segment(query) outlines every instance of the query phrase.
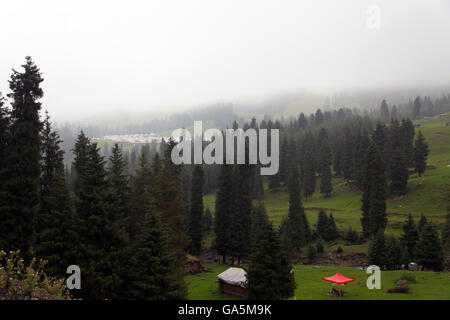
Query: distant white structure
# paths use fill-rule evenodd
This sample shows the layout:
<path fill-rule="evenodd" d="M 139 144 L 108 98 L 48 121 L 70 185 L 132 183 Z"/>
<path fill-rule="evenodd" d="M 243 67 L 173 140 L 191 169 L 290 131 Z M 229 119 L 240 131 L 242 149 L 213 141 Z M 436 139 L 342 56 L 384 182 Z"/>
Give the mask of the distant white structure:
<path fill-rule="evenodd" d="M 92 138 L 93 141 L 105 140 L 109 140 L 120 143 L 130 143 L 135 144 L 140 143 L 138 144 L 151 143 L 161 143 L 161 142 L 163 138 L 162 136 L 158 136 L 154 133 L 149 133 L 151 134 L 142 134 L 120 135 L 106 135 L 99 138 Z"/>

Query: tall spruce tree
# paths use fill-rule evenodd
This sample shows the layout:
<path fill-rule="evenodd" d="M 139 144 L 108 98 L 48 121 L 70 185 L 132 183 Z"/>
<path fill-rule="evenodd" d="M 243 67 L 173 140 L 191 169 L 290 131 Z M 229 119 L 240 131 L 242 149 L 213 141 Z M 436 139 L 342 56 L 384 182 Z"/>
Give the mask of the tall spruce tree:
<path fill-rule="evenodd" d="M 235 187 L 232 198 L 231 233 L 229 236 L 230 240 L 230 245 L 231 255 L 237 258 L 238 265 L 240 265 L 241 258 L 245 258 L 249 256 L 250 250 L 251 213 L 252 207 L 250 193 L 250 183 L 249 183 L 251 171 L 251 167 L 248 165 L 240 165 L 234 167 L 233 178 L 233 183 Z"/>
<path fill-rule="evenodd" d="M 344 177 L 346 180 L 350 180 L 352 176 L 353 166 L 353 153 L 354 143 L 352 134 L 349 128 L 346 126 L 344 129 L 344 140 L 343 161 L 343 173 Z"/>
<path fill-rule="evenodd" d="M 387 258 L 386 255 L 386 239 L 384 234 L 384 230 L 380 229 L 370 243 L 368 251 L 368 264 L 371 265 L 376 265 L 382 268 L 386 265 Z"/>
<path fill-rule="evenodd" d="M 303 208 L 300 190 L 300 184 L 299 179 L 298 166 L 293 166 L 290 171 L 288 188 L 289 194 L 289 209 L 287 219 L 286 229 L 284 231 L 284 235 L 282 235 L 285 240 L 285 245 L 289 251 L 293 251 L 300 250 L 303 246 L 307 244 L 311 234 L 308 222 Z"/>
<path fill-rule="evenodd" d="M 72 168 L 73 178 L 74 191 L 76 195 L 78 195 L 81 176 L 85 174 L 85 170 L 88 160 L 88 155 L 90 146 L 90 142 L 89 138 L 85 135 L 83 131 L 81 131 L 77 138 L 75 142 L 74 149 L 72 150 L 74 154 L 74 160 Z"/>
<path fill-rule="evenodd" d="M 421 216 L 419 220 L 418 226 L 418 230 L 419 234 L 421 233 L 423 228 L 428 222 L 428 221 L 426 217 L 422 212 L 421 215 Z"/>
<path fill-rule="evenodd" d="M 414 126 L 410 119 L 402 119 L 399 132 L 401 141 L 401 145 L 404 154 L 406 166 L 407 168 L 414 167 L 414 139 L 415 133 Z"/>
<path fill-rule="evenodd" d="M 414 101 L 412 113 L 412 119 L 419 119 L 421 114 L 421 100 L 419 96 L 417 96 Z"/>
<path fill-rule="evenodd" d="M 40 133 L 42 126 L 39 116 L 41 105 L 39 99 L 43 97 L 43 91 L 40 86 L 43 79 L 40 71 L 30 57 L 26 57 L 26 61 L 23 66 L 24 72 L 13 71 L 9 85 L 11 92 L 8 96 L 12 100 L 11 123 L 9 130 L 8 144 L 4 161 L 3 187 L 0 196 L 0 247 L 6 250 L 15 250 L 20 249 L 25 258 L 29 257 L 33 234 L 33 223 L 39 202 L 40 178 Z"/>
<path fill-rule="evenodd" d="M 77 226 L 76 230 L 79 241 L 79 262 L 78 264 L 83 271 L 82 276 L 83 289 L 76 293 L 85 299 L 102 299 L 109 298 L 116 295 L 117 286 L 119 285 L 120 275 L 115 272 L 108 250 L 115 240 L 115 235 L 111 231 L 111 222 L 109 214 L 110 209 L 108 196 L 109 190 L 106 178 L 105 162 L 96 143 L 91 143 L 88 148 L 87 161 L 83 169 L 84 173 L 79 178 L 79 184 L 78 197 L 76 202 L 77 216 Z"/>
<path fill-rule="evenodd" d="M 51 276 L 65 277 L 67 266 L 77 263 L 77 240 L 74 228 L 74 221 L 71 210 L 71 203 L 65 177 L 64 160 L 64 151 L 60 148 L 61 141 L 57 132 L 52 130 L 50 119 L 47 112 L 42 133 L 42 139 L 41 150 L 42 154 L 41 171 L 40 206 L 35 225 L 36 238 L 36 242 L 34 246 L 36 257 L 47 260 L 46 271 Z"/>
<path fill-rule="evenodd" d="M 359 189 L 363 189 L 363 184 L 364 162 L 360 159 L 364 159 L 367 152 L 368 147 L 370 144 L 370 139 L 366 130 L 364 129 L 359 131 L 356 145 L 355 150 L 353 166 L 353 177 L 356 185 Z"/>
<path fill-rule="evenodd" d="M 383 99 L 382 102 L 381 107 L 381 111 L 380 116 L 381 120 L 385 123 L 388 123 L 390 120 L 390 118 L 388 106 L 386 100 Z"/>
<path fill-rule="evenodd" d="M 389 236 L 388 236 L 385 243 L 386 251 L 385 255 L 386 261 L 385 261 L 387 269 L 392 270 L 394 270 L 400 265 L 402 256 L 402 248 L 398 240 L 392 235 L 391 235 Z"/>
<path fill-rule="evenodd" d="M 136 236 L 141 231 L 144 224 L 145 215 L 148 209 L 148 198 L 155 181 L 156 177 L 149 168 L 148 160 L 143 153 L 139 158 L 135 176 L 132 180 L 131 211 L 130 212 L 130 222 L 129 220 L 131 237 Z"/>
<path fill-rule="evenodd" d="M 213 221 L 213 219 L 211 211 L 209 208 L 210 207 L 207 207 L 203 215 L 203 227 L 205 232 L 210 232 L 212 227 Z"/>
<path fill-rule="evenodd" d="M 429 152 L 429 148 L 427 143 L 421 131 L 419 131 L 417 139 L 415 140 L 414 153 L 414 165 L 415 169 L 419 176 L 420 178 L 425 171 L 427 163 L 427 159 Z"/>
<path fill-rule="evenodd" d="M 409 258 L 411 259 L 414 257 L 414 253 L 417 242 L 419 238 L 419 234 L 412 216 L 411 213 L 408 216 L 408 220 L 404 223 L 403 228 L 403 233 L 400 239 L 401 242 L 408 252 Z"/>
<path fill-rule="evenodd" d="M 383 161 L 375 143 L 371 142 L 366 155 L 365 162 L 363 183 L 362 210 L 362 215 L 361 222 L 363 230 L 363 235 L 366 237 L 377 234 L 379 230 L 384 230 L 387 224 L 386 203 L 386 181 Z"/>
<path fill-rule="evenodd" d="M 130 205 L 131 191 L 129 185 L 129 178 L 126 167 L 127 163 L 123 156 L 122 151 L 116 143 L 111 150 L 109 161 L 109 167 L 106 172 L 107 176 L 108 190 L 107 200 L 108 214 L 107 227 L 106 232 L 110 234 L 111 240 L 107 254 L 109 263 L 112 265 L 111 270 L 119 280 L 112 280 L 116 282 L 110 284 L 110 298 L 119 298 L 123 297 L 121 291 L 127 284 L 123 282 L 129 269 L 127 250 L 130 242 L 130 232 L 131 234 L 130 221 L 131 209 Z"/>
<path fill-rule="evenodd" d="M 177 170 L 180 168 L 172 163 L 170 158 L 166 158 L 160 174 L 154 187 L 153 192 L 155 196 L 155 210 L 160 213 L 163 220 L 167 225 L 169 229 L 170 240 L 170 250 L 175 254 L 177 270 L 183 270 L 186 257 L 185 249 L 188 243 L 188 239 L 185 233 L 185 228 L 183 211 L 184 209 L 181 202 L 180 195 L 180 186 L 178 181 Z"/>
<path fill-rule="evenodd" d="M 316 228 L 317 233 L 322 239 L 326 239 L 327 237 L 328 222 L 328 218 L 326 212 L 322 209 L 320 209 L 318 213 L 318 216 Z"/>
<path fill-rule="evenodd" d="M 315 190 L 316 168 L 315 150 L 314 145 L 314 138 L 311 132 L 307 132 L 304 142 L 304 147 L 303 162 L 302 166 L 303 170 L 302 175 L 303 176 L 304 192 L 305 198 L 309 198 L 310 196 L 314 194 Z"/>
<path fill-rule="evenodd" d="M 232 179 L 232 165 L 223 164 L 221 167 L 218 179 L 218 188 L 215 205 L 215 224 L 214 228 L 215 234 L 215 241 L 214 245 L 218 254 L 223 256 L 223 263 L 226 263 L 226 258 L 230 253 L 231 219 L 231 206 L 233 190 L 234 185 Z"/>
<path fill-rule="evenodd" d="M 281 249 L 280 241 L 277 234 L 270 223 L 264 227 L 259 243 L 252 256 L 248 271 L 248 291 L 249 299 L 255 300 L 268 300 L 285 299 L 293 296 L 296 285 L 292 270 L 292 266 L 288 257 Z"/>
<path fill-rule="evenodd" d="M 200 165 L 196 165 L 193 172 L 192 177 L 192 182 L 191 197 L 190 206 L 189 229 L 189 234 L 191 241 L 191 253 L 195 255 L 199 255 L 201 250 L 201 246 L 203 226 L 203 222 L 202 218 L 203 212 L 203 197 L 204 175 L 203 169 Z"/>
<path fill-rule="evenodd" d="M 176 257 L 170 249 L 170 233 L 158 213 L 150 211 L 145 216 L 142 232 L 137 236 L 136 241 L 133 246 L 133 254 L 130 260 L 130 265 L 129 276 L 127 277 L 128 285 L 126 292 L 129 299 L 164 300 L 184 299 L 187 294 L 184 282 L 179 270 L 176 265 Z"/>
<path fill-rule="evenodd" d="M 422 266 L 423 269 L 429 270 L 442 271 L 444 268 L 444 257 L 442 244 L 436 227 L 433 223 L 427 222 L 423 227 L 420 233 L 420 236 L 416 246 L 415 257 L 417 263 Z"/>
<path fill-rule="evenodd" d="M 390 165 L 390 190 L 392 194 L 402 195 L 406 193 L 407 188 L 407 184 L 409 172 L 408 167 L 408 161 L 406 157 L 405 148 L 403 145 L 402 133 L 397 121 L 395 121 L 391 124 L 390 131 L 390 143 L 392 155 Z"/>
<path fill-rule="evenodd" d="M 328 219 L 327 233 L 326 231 L 327 238 L 324 239 L 328 240 L 333 240 L 339 237 L 339 233 L 333 216 L 331 212 Z"/>
<path fill-rule="evenodd" d="M 331 181 L 331 175 L 332 155 L 327 132 L 325 128 L 322 128 L 319 133 L 318 143 L 319 153 L 319 163 L 318 170 L 321 180 L 320 192 L 326 196 L 324 197 L 330 197 L 331 193 L 333 189 Z"/>
<path fill-rule="evenodd" d="M 263 202 L 258 202 L 257 205 L 252 207 L 251 228 L 250 241 L 251 239 L 251 253 L 257 248 L 259 242 L 261 241 L 264 229 L 269 222 L 266 210 Z"/>

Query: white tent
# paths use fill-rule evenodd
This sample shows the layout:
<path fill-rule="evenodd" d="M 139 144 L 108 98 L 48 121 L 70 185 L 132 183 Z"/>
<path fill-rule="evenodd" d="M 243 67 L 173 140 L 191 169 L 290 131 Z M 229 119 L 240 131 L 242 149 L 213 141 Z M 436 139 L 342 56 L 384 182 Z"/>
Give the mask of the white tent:
<path fill-rule="evenodd" d="M 247 274 L 245 270 L 241 268 L 230 267 L 225 271 L 218 275 L 218 279 L 222 281 L 231 285 L 238 286 L 245 288 L 246 286 L 247 278 L 246 276 Z"/>

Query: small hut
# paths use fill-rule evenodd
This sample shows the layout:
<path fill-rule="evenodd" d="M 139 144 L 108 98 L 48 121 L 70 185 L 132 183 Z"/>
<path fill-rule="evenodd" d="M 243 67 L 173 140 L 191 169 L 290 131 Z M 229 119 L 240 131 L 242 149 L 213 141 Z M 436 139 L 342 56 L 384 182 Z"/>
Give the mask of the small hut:
<path fill-rule="evenodd" d="M 219 288 L 220 292 L 227 294 L 244 298 L 248 298 L 248 291 L 246 287 L 247 281 L 247 274 L 245 270 L 241 268 L 230 267 L 225 271 L 218 275 Z"/>

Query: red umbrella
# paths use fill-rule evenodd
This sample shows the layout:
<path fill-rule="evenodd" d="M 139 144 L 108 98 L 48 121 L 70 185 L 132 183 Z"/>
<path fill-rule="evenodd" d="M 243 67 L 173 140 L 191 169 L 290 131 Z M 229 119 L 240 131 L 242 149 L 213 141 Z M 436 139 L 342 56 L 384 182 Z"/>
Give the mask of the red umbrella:
<path fill-rule="evenodd" d="M 323 277 L 322 279 L 333 283 L 342 285 L 350 282 L 355 281 L 355 279 L 346 277 L 340 274 L 340 273 L 336 273 L 338 274 L 328 277 Z"/>

